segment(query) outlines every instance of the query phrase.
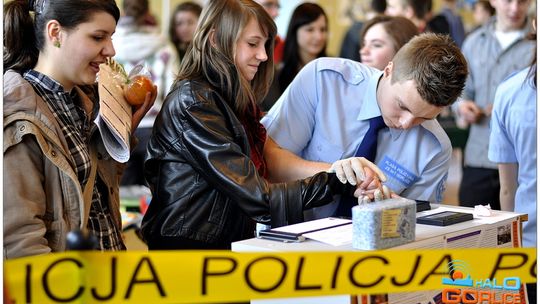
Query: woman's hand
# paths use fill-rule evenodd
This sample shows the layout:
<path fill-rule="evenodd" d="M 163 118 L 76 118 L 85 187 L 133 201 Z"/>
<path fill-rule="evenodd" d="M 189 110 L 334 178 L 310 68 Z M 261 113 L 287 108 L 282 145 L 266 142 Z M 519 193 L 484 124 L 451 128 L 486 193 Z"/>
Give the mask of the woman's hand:
<path fill-rule="evenodd" d="M 383 185 L 380 179 L 376 173 L 369 167 L 364 167 L 364 171 L 366 178 L 362 182 L 358 183 L 355 191 L 353 196 L 358 197 L 367 196 L 371 200 L 379 197 L 383 190 Z"/>
<path fill-rule="evenodd" d="M 133 106 L 132 109 L 133 111 L 131 128 L 132 135 L 136 129 L 143 118 L 153 105 L 156 99 L 157 95 L 157 86 L 155 85 L 154 84 L 152 92 L 147 92 L 146 97 L 144 103 L 138 106 Z"/>
<path fill-rule="evenodd" d="M 338 179 L 343 183 L 349 182 L 351 185 L 355 185 L 359 184 L 364 187 L 368 186 L 374 182 L 378 183 L 386 181 L 386 177 L 384 174 L 375 164 L 363 157 L 351 157 L 343 160 L 339 160 L 333 163 L 328 172 L 335 172 Z M 369 169 L 371 170 L 364 170 Z"/>

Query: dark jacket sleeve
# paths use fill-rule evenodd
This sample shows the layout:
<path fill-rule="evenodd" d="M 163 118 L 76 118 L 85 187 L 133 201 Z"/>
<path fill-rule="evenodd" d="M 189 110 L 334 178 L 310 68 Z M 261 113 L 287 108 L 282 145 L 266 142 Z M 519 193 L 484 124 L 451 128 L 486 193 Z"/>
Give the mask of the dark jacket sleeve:
<path fill-rule="evenodd" d="M 352 186 L 341 184 L 334 173 L 321 172 L 309 178 L 293 182 L 274 184 L 272 186 L 271 195 L 281 196 L 277 198 L 271 198 L 271 209 L 272 227 L 277 227 L 297 223 L 303 221 L 303 214 L 302 210 L 324 205 L 333 201 L 333 195 L 348 192 L 352 192 Z"/>
<path fill-rule="evenodd" d="M 177 141 L 180 148 L 170 153 L 182 153 L 181 157 L 208 183 L 210 189 L 216 189 L 237 205 L 248 216 L 260 222 L 266 222 L 271 215 L 271 225 L 275 227 L 303 221 L 303 210 L 331 202 L 334 194 L 340 193 L 345 189 L 333 174 L 320 173 L 310 178 L 289 183 L 271 184 L 258 174 L 256 167 L 249 157 L 249 147 L 244 129 L 232 111 L 215 92 L 199 101 L 187 105 L 180 103 L 167 104 L 164 111 L 170 112 L 160 116 L 179 118 L 176 122 L 167 123 L 162 121 L 160 128 L 173 128 L 167 133 L 180 135 Z M 184 96 L 177 96 L 184 100 L 189 99 Z M 176 139 L 171 138 L 171 143 Z M 173 184 L 169 182 L 164 184 Z"/>

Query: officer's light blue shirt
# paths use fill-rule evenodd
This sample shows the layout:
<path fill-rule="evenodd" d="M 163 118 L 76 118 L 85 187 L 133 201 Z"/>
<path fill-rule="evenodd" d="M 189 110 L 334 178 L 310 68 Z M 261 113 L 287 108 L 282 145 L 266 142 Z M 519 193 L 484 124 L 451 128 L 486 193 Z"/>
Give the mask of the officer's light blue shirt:
<path fill-rule="evenodd" d="M 338 58 L 320 58 L 311 62 L 304 67 L 262 121 L 271 137 L 282 147 L 307 160 L 331 163 L 337 160 L 354 156 L 356 151 L 369 127 L 369 118 L 382 115 L 376 99 L 376 88 L 382 72 L 354 61 Z M 408 130 L 402 130 L 385 128 L 379 132 L 377 154 L 375 162 L 381 168 L 388 178 L 387 185 L 397 194 L 412 199 L 427 200 L 440 203 L 443 197 L 451 153 L 451 146 L 448 137 L 436 120 L 430 120 Z M 316 218 L 332 215 L 337 205 L 332 204 L 315 211 Z"/>
<path fill-rule="evenodd" d="M 523 247 L 536 247 L 536 228 L 537 222 L 536 205 L 537 185 L 536 181 L 537 145 L 536 114 L 536 89 L 531 78 L 527 78 L 528 68 L 509 78 L 500 85 L 497 90 L 492 115 L 490 141 L 488 157 L 492 161 L 498 163 L 518 163 L 518 186 L 515 197 L 515 212 L 528 213 L 529 219 L 523 226 Z"/>

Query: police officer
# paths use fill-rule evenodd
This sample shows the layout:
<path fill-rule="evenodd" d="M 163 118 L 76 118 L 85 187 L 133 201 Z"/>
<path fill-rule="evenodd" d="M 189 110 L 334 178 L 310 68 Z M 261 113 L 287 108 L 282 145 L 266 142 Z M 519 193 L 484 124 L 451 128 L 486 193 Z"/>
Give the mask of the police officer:
<path fill-rule="evenodd" d="M 262 121 L 271 137 L 282 147 L 291 151 L 303 159 L 312 161 L 314 171 L 321 162 L 330 163 L 343 158 L 354 156 L 370 126 L 369 120 L 381 115 L 387 127 L 378 132 L 377 148 L 374 160 L 387 177 L 386 185 L 397 194 L 406 198 L 425 200 L 438 203 L 442 201 L 451 155 L 451 145 L 448 137 L 435 118 L 445 107 L 454 103 L 462 91 L 467 74 L 466 62 L 458 47 L 446 36 L 429 33 L 418 35 L 402 47 L 382 72 L 357 62 L 339 58 L 320 58 L 306 65 Z M 319 218 L 334 215 L 339 199 L 334 204 L 316 209 L 309 217 Z"/>

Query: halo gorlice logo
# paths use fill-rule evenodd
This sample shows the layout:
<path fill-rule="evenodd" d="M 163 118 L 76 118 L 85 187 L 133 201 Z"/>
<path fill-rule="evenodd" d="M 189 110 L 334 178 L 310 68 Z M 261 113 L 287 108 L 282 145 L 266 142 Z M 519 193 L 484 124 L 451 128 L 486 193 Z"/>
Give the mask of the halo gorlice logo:
<path fill-rule="evenodd" d="M 442 280 L 443 284 L 448 285 L 461 286 L 465 286 L 469 287 L 473 286 L 473 282 L 471 277 L 468 271 L 469 267 L 467 263 L 460 260 L 453 260 L 448 264 L 448 268 L 451 278 L 443 278 Z"/>
<path fill-rule="evenodd" d="M 466 262 L 459 260 L 453 260 L 447 264 L 450 278 L 442 278 L 442 284 L 453 286 L 443 289 L 442 295 L 442 302 L 451 304 L 468 303 L 508 304 L 513 303 L 522 303 L 520 292 L 521 282 L 519 277 L 505 277 L 501 285 L 496 279 L 473 279 L 470 274 L 470 267 Z"/>

